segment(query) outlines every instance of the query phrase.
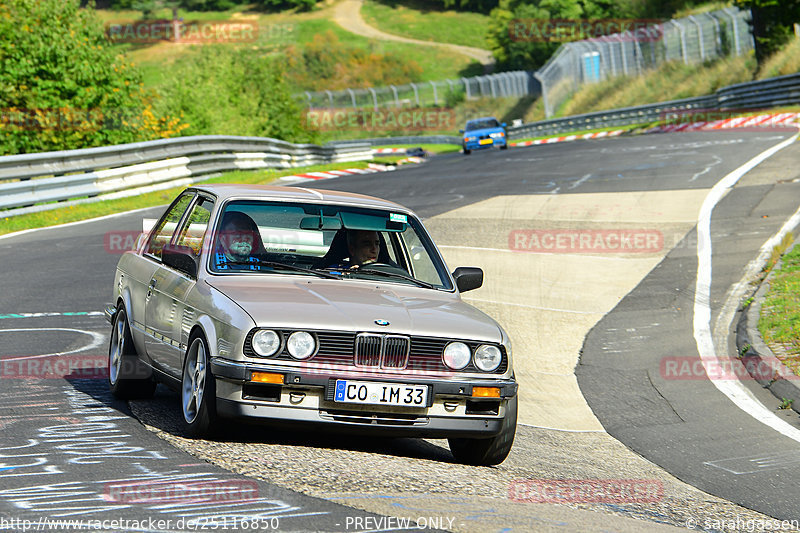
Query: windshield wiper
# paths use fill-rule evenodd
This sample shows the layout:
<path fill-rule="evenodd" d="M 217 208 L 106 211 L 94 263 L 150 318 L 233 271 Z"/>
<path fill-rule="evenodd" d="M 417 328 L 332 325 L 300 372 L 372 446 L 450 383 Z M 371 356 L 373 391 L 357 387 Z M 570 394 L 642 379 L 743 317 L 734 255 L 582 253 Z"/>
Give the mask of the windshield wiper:
<path fill-rule="evenodd" d="M 346 272 L 359 273 L 365 273 L 397 278 L 412 282 L 419 286 L 432 289 L 436 288 L 434 285 L 399 273 L 368 268 L 359 268 Z"/>
<path fill-rule="evenodd" d="M 321 277 L 329 279 L 341 279 L 341 277 L 330 273 L 318 270 L 314 270 L 289 264 L 265 260 L 245 261 L 234 261 L 224 260 L 219 263 L 225 265 L 237 265 L 250 266 L 255 265 L 262 266 L 266 266 L 274 268 L 281 268 L 294 271 L 309 273 Z"/>

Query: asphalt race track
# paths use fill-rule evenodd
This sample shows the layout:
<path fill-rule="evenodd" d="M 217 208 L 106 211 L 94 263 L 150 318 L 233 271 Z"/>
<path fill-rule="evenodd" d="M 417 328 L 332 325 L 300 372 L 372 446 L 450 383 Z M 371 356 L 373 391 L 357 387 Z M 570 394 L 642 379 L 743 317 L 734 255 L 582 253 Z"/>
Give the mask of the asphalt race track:
<path fill-rule="evenodd" d="M 477 531 L 543 531 L 732 530 L 712 520 L 800 520 L 796 492 L 800 469 L 800 421 L 793 411 L 776 411 L 778 401 L 750 380 L 741 384 L 786 426 L 764 424 L 735 405 L 704 374 L 671 374 L 669 362 L 698 361 L 696 310 L 708 305 L 715 350 L 722 355 L 736 355 L 730 336 L 737 287 L 760 248 L 798 209 L 800 189 L 797 145 L 791 144 L 745 175 L 718 202 L 711 213 L 710 297 L 698 293 L 698 216 L 715 183 L 757 155 L 791 137 L 794 130 L 728 131 L 651 135 L 442 156 L 398 171 L 300 184 L 380 196 L 407 205 L 423 217 L 451 267 L 475 263 L 487 272 L 487 285 L 464 298 L 506 324 L 514 341 L 514 362 L 523 391 L 517 440 L 508 461 L 493 469 L 455 465 L 442 441 L 355 439 L 340 435 L 279 434 L 265 427 L 237 426 L 220 442 L 194 441 L 181 435 L 178 395 L 160 387 L 155 399 L 127 404 L 111 398 L 99 368 L 105 364 L 109 328 L 100 312 L 110 299 L 114 268 L 127 238 L 141 229 L 141 217 L 157 217 L 163 207 L 1 238 L 0 353 L 3 357 L 0 384 L 0 530 L 22 530 L 21 521 L 97 519 L 137 521 L 104 530 L 171 531 L 194 529 L 238 529 L 243 519 L 265 531 L 395 531 L 418 525 L 426 530 Z M 659 486 L 657 497 L 644 501 L 519 501 L 510 489 L 520 480 L 645 480 Z M 625 232 L 659 236 L 658 245 L 636 249 L 576 249 L 534 248 L 533 236 L 567 231 L 579 236 Z M 201 504 L 183 498 L 137 501 L 133 488 L 156 483 L 211 488 L 223 497 Z M 44 365 L 59 360 L 74 363 L 63 372 L 47 376 Z M 224 494 L 249 496 L 232 504 Z"/>

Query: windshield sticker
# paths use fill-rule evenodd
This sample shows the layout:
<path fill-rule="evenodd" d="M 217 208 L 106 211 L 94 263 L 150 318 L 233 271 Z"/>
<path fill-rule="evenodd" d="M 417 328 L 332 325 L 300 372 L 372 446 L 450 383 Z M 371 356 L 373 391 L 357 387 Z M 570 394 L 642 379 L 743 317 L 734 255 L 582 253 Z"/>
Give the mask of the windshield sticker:
<path fill-rule="evenodd" d="M 407 223 L 407 216 L 403 214 L 391 213 L 390 216 L 390 221 L 394 222 Z"/>

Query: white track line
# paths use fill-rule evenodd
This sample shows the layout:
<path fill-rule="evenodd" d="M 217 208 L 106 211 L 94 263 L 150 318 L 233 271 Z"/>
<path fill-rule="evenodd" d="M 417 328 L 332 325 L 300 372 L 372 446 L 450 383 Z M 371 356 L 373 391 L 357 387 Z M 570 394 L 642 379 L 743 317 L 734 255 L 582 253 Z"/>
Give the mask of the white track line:
<path fill-rule="evenodd" d="M 694 335 L 699 353 L 710 380 L 718 390 L 727 396 L 734 404 L 760 422 L 800 443 L 800 430 L 790 425 L 765 406 L 738 380 L 713 378 L 712 368 L 719 368 L 720 360 L 716 352 L 710 325 L 711 312 L 710 305 L 710 294 L 712 275 L 712 246 L 710 230 L 711 216 L 714 208 L 722 198 L 738 181 L 742 176 L 763 161 L 792 143 L 798 138 L 797 134 L 763 152 L 726 176 L 715 185 L 706 197 L 701 208 L 697 228 L 698 241 L 697 248 L 698 263 L 694 307 Z M 775 240 L 773 236 L 764 246 Z"/>

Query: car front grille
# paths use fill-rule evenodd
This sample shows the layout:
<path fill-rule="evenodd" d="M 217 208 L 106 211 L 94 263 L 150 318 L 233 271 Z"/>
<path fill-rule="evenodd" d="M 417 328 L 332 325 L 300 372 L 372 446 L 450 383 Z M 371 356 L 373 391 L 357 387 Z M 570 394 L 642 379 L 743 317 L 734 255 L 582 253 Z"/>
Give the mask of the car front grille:
<path fill-rule="evenodd" d="M 456 339 L 450 339 L 416 336 L 391 335 L 376 333 L 354 333 L 306 330 L 313 334 L 317 339 L 319 347 L 314 356 L 306 362 L 309 364 L 354 365 L 361 368 L 413 370 L 417 373 L 434 372 L 472 372 L 482 373 L 470 363 L 464 369 L 457 371 L 448 368 L 442 361 L 442 354 L 445 346 Z M 246 356 L 259 358 L 252 349 L 252 336 L 257 329 L 253 329 L 247 336 L 244 343 L 244 352 Z M 503 374 L 508 367 L 508 359 L 504 349 L 500 346 L 504 358 L 496 370 L 488 374 Z M 295 360 L 286 352 L 285 345 L 279 355 L 262 359 L 269 360 Z M 462 340 L 473 352 L 482 343 L 477 341 Z M 278 330 L 286 338 L 292 332 Z"/>
<path fill-rule="evenodd" d="M 359 367 L 390 368 L 401 369 L 406 367 L 408 359 L 410 344 L 410 338 L 403 336 L 373 334 L 367 333 L 357 334 L 355 341 L 355 365 Z"/>

